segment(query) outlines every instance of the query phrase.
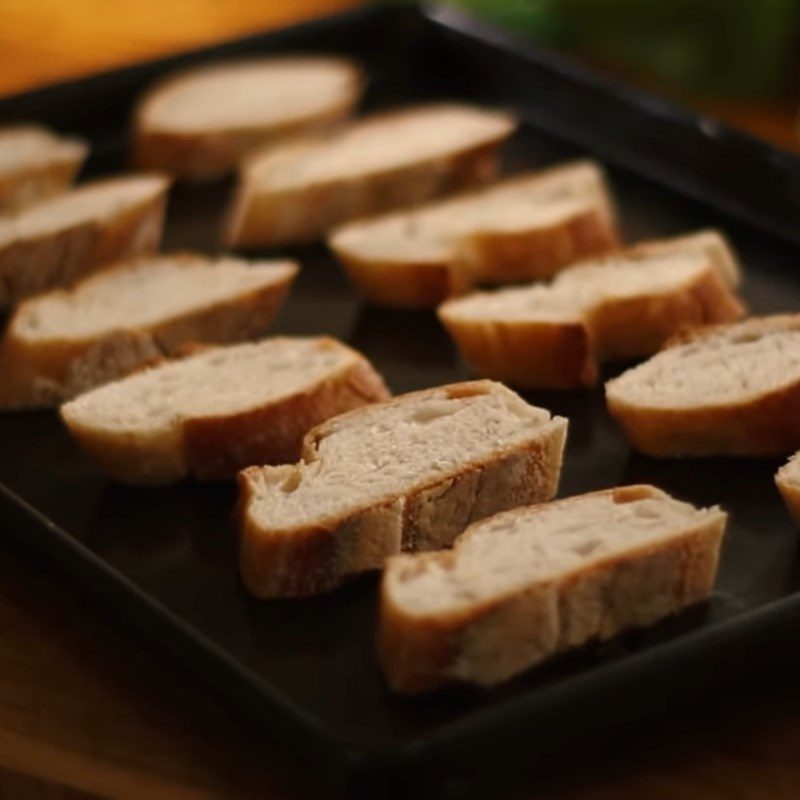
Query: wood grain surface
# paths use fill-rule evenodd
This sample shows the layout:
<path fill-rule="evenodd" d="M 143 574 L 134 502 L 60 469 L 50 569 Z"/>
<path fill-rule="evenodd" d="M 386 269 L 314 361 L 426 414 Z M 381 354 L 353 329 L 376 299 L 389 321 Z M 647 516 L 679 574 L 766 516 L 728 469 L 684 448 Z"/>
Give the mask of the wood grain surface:
<path fill-rule="evenodd" d="M 125 800 L 249 800 L 317 795 L 321 790 L 275 742 L 252 730 L 201 686 L 188 682 L 181 669 L 109 623 L 56 576 L 17 553 L 0 550 L 0 800 L 85 800 L 104 797 Z M 680 719 L 600 763 L 580 764 L 544 788 L 523 790 L 519 798 L 542 796 L 555 800 L 794 800 L 800 796 L 800 698 L 791 661 L 783 673 L 759 686 L 740 685 L 741 697 L 728 695 L 709 711 Z M 353 4 L 347 0 L 160 0 L 0 0 L 0 93 L 17 91 L 47 82 L 296 20 Z M 796 145 L 789 105 L 717 105 L 709 110 L 787 147 Z"/>

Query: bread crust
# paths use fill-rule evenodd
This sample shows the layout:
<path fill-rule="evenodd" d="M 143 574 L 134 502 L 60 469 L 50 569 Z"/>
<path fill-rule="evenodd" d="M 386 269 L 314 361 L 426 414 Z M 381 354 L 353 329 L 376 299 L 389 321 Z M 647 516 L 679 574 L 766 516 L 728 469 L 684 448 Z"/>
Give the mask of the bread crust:
<path fill-rule="evenodd" d="M 648 455 L 666 457 L 725 455 L 732 456 L 781 456 L 800 448 L 800 381 L 796 381 L 743 403 L 726 403 L 674 409 L 668 408 L 650 408 L 630 402 L 616 394 L 614 379 L 606 384 L 606 399 L 608 410 L 620 425 L 634 448 Z M 800 329 L 800 315 L 776 315 L 772 317 L 749 319 L 735 326 L 743 334 L 779 329 Z M 667 342 L 665 349 L 691 342 L 699 342 L 718 331 L 727 329 L 728 325 L 711 325 L 688 329 L 678 333 Z"/>
<path fill-rule="evenodd" d="M 796 476 L 799 454 L 795 453 L 790 459 L 788 463 L 782 466 L 777 472 L 775 476 L 775 483 L 796 525 L 800 528 L 800 483 Z"/>
<path fill-rule="evenodd" d="M 250 248 L 316 241 L 332 228 L 353 219 L 416 204 L 449 193 L 481 186 L 494 177 L 498 166 L 498 149 L 515 127 L 509 116 L 506 126 L 490 139 L 455 149 L 448 156 L 427 158 L 403 166 L 376 170 L 368 175 L 314 183 L 284 190 L 259 190 L 257 183 L 250 175 L 250 168 L 244 163 L 229 214 L 224 236 L 225 244 L 235 248 Z M 405 113 L 398 111 L 370 118 L 374 121 Z"/>
<path fill-rule="evenodd" d="M 0 342 L 0 409 L 42 408 L 55 406 L 101 384 L 117 379 L 159 359 L 180 356 L 186 344 L 227 344 L 254 339 L 266 331 L 283 303 L 298 270 L 293 264 L 284 281 L 242 292 L 222 302 L 185 312 L 148 326 L 118 329 L 104 336 L 31 342 L 18 332 L 16 321 L 26 308 L 24 302 L 10 322 Z M 89 277 L 80 284 L 102 279 L 110 269 L 124 270 L 135 266 L 136 259 L 103 270 L 103 274 Z M 190 263 L 196 258 L 189 254 L 177 254 L 171 258 L 178 264 L 183 261 Z"/>
<path fill-rule="evenodd" d="M 328 337 L 320 337 L 319 346 L 347 350 L 355 357 L 345 367 L 298 392 L 243 412 L 186 418 L 168 430 L 131 434 L 125 430 L 99 429 L 72 412 L 69 403 L 61 407 L 62 418 L 83 449 L 96 461 L 104 472 L 123 483 L 149 485 L 172 483 L 190 476 L 203 480 L 233 479 L 239 470 L 252 464 L 279 463 L 287 458 L 297 459 L 302 438 L 308 428 L 336 414 L 368 403 L 386 399 L 391 396 L 381 377 L 361 354 Z"/>
<path fill-rule="evenodd" d="M 150 105 L 162 91 L 170 89 L 175 83 L 184 81 L 194 70 L 168 78 L 151 88 L 141 99 L 134 114 L 134 140 L 131 158 L 134 167 L 165 172 L 182 180 L 205 181 L 217 179 L 235 171 L 244 158 L 258 149 L 283 143 L 296 137 L 325 133 L 349 116 L 357 104 L 363 92 L 364 79 L 358 68 L 342 59 L 335 59 L 337 65 L 349 67 L 352 74 L 350 83 L 339 98 L 333 98 L 325 109 L 293 120 L 267 125 L 255 123 L 251 125 L 199 132 L 160 129 L 149 124 L 147 120 Z"/>
<path fill-rule="evenodd" d="M 397 556 L 390 560 L 382 580 L 377 648 L 379 660 L 392 690 L 406 695 L 427 692 L 453 681 L 492 686 L 559 653 L 594 640 L 606 640 L 631 627 L 643 627 L 706 599 L 713 589 L 726 515 L 721 512 L 669 541 L 640 547 L 620 557 L 612 557 L 562 576 L 554 584 L 533 584 L 500 597 L 436 615 L 412 615 L 393 600 L 392 583 L 403 569 L 413 570 L 427 559 L 443 562 L 456 558 L 455 551 L 414 556 Z M 613 496 L 618 503 L 663 494 L 651 486 L 629 486 L 591 494 Z M 508 511 L 505 516 L 531 513 L 531 508 Z M 559 505 L 571 504 L 576 498 L 554 501 Z M 469 528 L 461 537 L 470 536 Z"/>
<path fill-rule="evenodd" d="M 483 320 L 459 316 L 456 305 L 445 303 L 438 309 L 438 316 L 456 343 L 460 352 L 478 375 L 503 381 L 518 388 L 533 389 L 539 388 L 572 389 L 594 386 L 598 379 L 600 362 L 626 359 L 650 355 L 661 347 L 668 338 L 686 326 L 739 319 L 745 312 L 743 304 L 729 289 L 717 270 L 710 266 L 697 280 L 670 294 L 659 293 L 601 300 L 582 313 L 577 307 L 575 318 L 558 321 L 511 319 Z"/>
<path fill-rule="evenodd" d="M 129 208 L 120 211 L 110 220 L 81 222 L 35 238 L 15 239 L 0 249 L 0 308 L 13 307 L 28 297 L 58 287 L 67 286 L 113 262 L 155 252 L 160 244 L 166 205 L 168 181 L 164 178 L 161 188 L 151 197 Z M 124 182 L 126 178 L 106 179 L 102 183 Z"/>
<path fill-rule="evenodd" d="M 240 571 L 244 585 L 255 597 L 264 598 L 309 596 L 333 589 L 360 573 L 381 568 L 388 556 L 403 551 L 446 547 L 469 523 L 507 508 L 552 498 L 557 490 L 567 427 L 566 419 L 556 417 L 536 429 L 540 435 L 522 444 L 499 449 L 491 457 L 461 465 L 457 472 L 422 481 L 405 496 L 387 496 L 383 501 L 355 504 L 345 516 L 323 519 L 276 535 L 248 513 L 249 504 L 257 496 L 261 472 L 256 468 L 241 471 L 239 478 Z M 303 461 L 316 461 L 317 442 L 327 434 L 328 422 L 308 432 L 303 447 Z M 485 382 L 474 382 L 439 388 L 465 393 L 484 386 Z M 297 466 L 282 466 L 282 478 L 289 486 L 298 476 Z M 389 403 L 404 402 L 408 394 Z"/>

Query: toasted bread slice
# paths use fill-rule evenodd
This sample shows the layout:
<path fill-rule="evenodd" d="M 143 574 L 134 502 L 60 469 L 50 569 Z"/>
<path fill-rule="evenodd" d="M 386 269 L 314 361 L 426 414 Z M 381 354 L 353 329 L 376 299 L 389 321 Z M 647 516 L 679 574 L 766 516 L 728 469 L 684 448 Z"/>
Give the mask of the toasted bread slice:
<path fill-rule="evenodd" d="M 796 524 L 800 527 L 800 452 L 796 452 L 788 462 L 779 469 L 775 476 L 776 484 Z"/>
<path fill-rule="evenodd" d="M 141 174 L 96 181 L 36 204 L 15 215 L 0 219 L 0 308 L 15 306 L 25 298 L 56 288 L 66 286 L 116 260 L 154 252 L 160 244 L 168 183 L 162 176 Z"/>
<path fill-rule="evenodd" d="M 593 162 L 578 162 L 504 180 L 484 189 L 414 209 L 345 225 L 332 233 L 328 242 L 359 291 L 370 303 L 407 308 L 430 308 L 476 284 L 513 282 L 549 278 L 575 260 L 608 252 L 618 246 L 618 235 L 612 201 L 601 169 Z"/>
<path fill-rule="evenodd" d="M 668 338 L 687 325 L 737 320 L 744 314 L 744 306 L 726 283 L 723 268 L 700 248 L 682 248 L 683 236 L 670 248 L 666 241 L 654 248 L 642 245 L 616 255 L 574 266 L 560 273 L 550 285 L 535 285 L 505 289 L 492 293 L 477 293 L 445 302 L 439 309 L 439 317 L 465 357 L 479 375 L 503 381 L 522 388 L 576 388 L 596 384 L 600 363 L 652 355 Z"/>
<path fill-rule="evenodd" d="M 231 258 L 213 259 L 198 255 L 182 255 L 140 257 L 86 278 L 70 289 L 61 289 L 27 300 L 14 312 L 0 344 L 0 408 L 44 407 L 56 405 L 80 393 L 120 377 L 157 358 L 177 356 L 187 343 L 225 344 L 256 338 L 264 333 L 280 307 L 299 268 L 292 261 L 249 263 Z"/>
<path fill-rule="evenodd" d="M 717 508 L 697 509 L 651 486 L 627 486 L 508 511 L 472 525 L 456 541 L 451 551 L 391 557 L 383 574 L 378 641 L 380 662 L 392 688 L 401 693 L 419 693 L 453 681 L 490 686 L 501 682 L 564 651 L 593 641 L 610 639 L 626 629 L 645 627 L 710 597 L 714 584 L 727 515 Z"/>
<path fill-rule="evenodd" d="M 355 218 L 418 203 L 446 193 L 478 185 L 495 176 L 498 146 L 515 130 L 515 122 L 507 114 L 454 104 L 436 104 L 409 108 L 364 118 L 335 134 L 267 150 L 263 155 L 256 154 L 244 164 L 228 224 L 227 243 L 237 247 L 255 247 L 316 240 L 333 227 Z"/>
<path fill-rule="evenodd" d="M 725 455 L 750 456 L 786 455 L 800 448 L 800 315 L 778 315 L 773 317 L 751 318 L 737 324 L 701 327 L 679 336 L 667 343 L 667 347 L 646 362 L 625 372 L 605 385 L 608 409 L 621 425 L 635 448 L 653 456 L 702 456 Z"/>
<path fill-rule="evenodd" d="M 46 128 L 25 125 L 0 129 L 0 213 L 13 212 L 66 190 L 72 182 L 83 163 L 88 152 L 87 144 L 78 138 L 57 136 Z"/>
<path fill-rule="evenodd" d="M 302 438 L 309 429 L 332 416 L 390 396 L 384 382 L 364 357 L 334 339 L 326 338 L 275 338 L 253 343 L 208 348 L 187 358 L 165 363 L 88 392 L 62 406 L 61 415 L 72 435 L 109 475 L 122 482 L 138 484 L 167 484 L 191 475 L 203 479 L 232 478 L 239 469 L 251 465 L 293 461 L 299 456 Z"/>
<path fill-rule="evenodd" d="M 528 404 L 501 384 L 483 381 L 450 385 L 409 394 L 337 417 L 309 432 L 304 443 L 302 459 L 297 465 L 247 469 L 240 474 L 241 571 L 245 585 L 257 597 L 303 596 L 329 590 L 358 573 L 380 568 L 388 556 L 403 550 L 428 550 L 446 546 L 472 521 L 516 505 L 550 499 L 557 490 L 567 421 Z"/>
<path fill-rule="evenodd" d="M 301 56 L 264 58 L 216 64 L 194 69 L 169 77 L 152 88 L 142 99 L 135 112 L 134 161 L 139 166 L 194 180 L 217 178 L 235 170 L 244 157 L 260 147 L 283 143 L 294 137 L 325 130 L 350 114 L 360 98 L 363 82 L 359 68 L 348 60 L 331 56 Z"/>

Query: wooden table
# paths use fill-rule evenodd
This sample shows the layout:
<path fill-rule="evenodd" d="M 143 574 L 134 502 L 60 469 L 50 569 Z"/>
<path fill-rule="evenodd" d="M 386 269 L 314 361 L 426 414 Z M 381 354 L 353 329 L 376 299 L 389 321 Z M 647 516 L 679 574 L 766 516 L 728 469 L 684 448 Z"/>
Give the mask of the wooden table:
<path fill-rule="evenodd" d="M 117 630 L 56 576 L 17 553 L 0 549 L 0 800 L 73 800 L 102 797 L 142 800 L 218 798 L 229 800 L 304 796 L 317 790 L 292 759 L 243 723 L 204 688 L 187 681 L 184 672 L 139 641 Z M 555 800 L 674 800 L 794 800 L 800 796 L 800 698 L 790 669 L 749 700 L 730 696 L 717 714 L 677 721 L 676 729 L 593 767 L 547 789 L 545 795 Z M 352 4 L 352 0 L 293 0 L 290 4 L 251 0 L 224 3 L 217 0 L 70 0 L 4 0 L 0 6 L 0 92 L 7 92 L 151 55 L 259 29 Z M 762 107 L 718 105 L 710 110 L 786 146 L 795 146 L 790 106 L 781 104 Z"/>

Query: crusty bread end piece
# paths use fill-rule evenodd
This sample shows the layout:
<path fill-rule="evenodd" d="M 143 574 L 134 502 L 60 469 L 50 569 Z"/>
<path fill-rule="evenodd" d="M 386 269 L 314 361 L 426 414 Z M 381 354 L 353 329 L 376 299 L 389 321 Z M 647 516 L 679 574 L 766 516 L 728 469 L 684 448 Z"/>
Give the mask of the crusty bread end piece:
<path fill-rule="evenodd" d="M 359 291 L 370 303 L 405 308 L 431 308 L 477 284 L 514 282 L 549 278 L 570 263 L 618 248 L 618 235 L 613 204 L 602 169 L 593 162 L 580 161 L 496 182 L 487 188 L 412 209 L 344 225 L 329 236 L 329 244 Z"/>
<path fill-rule="evenodd" d="M 106 385 L 75 398 L 61 407 L 61 416 L 74 437 L 107 474 L 121 482 L 137 484 L 168 484 L 190 475 L 202 479 L 229 479 L 245 466 L 296 461 L 306 431 L 330 417 L 390 396 L 381 377 L 361 354 L 333 339 L 276 337 L 258 342 L 203 349 L 200 353 L 175 361 L 167 362 Z"/>
<path fill-rule="evenodd" d="M 402 693 L 421 693 L 453 681 L 492 686 L 564 651 L 597 640 L 606 640 L 629 628 L 645 627 L 708 598 L 713 589 L 726 516 L 719 508 L 697 509 L 651 486 L 627 486 L 509 511 L 471 525 L 456 541 L 453 550 L 389 558 L 382 580 L 378 641 L 379 658 L 391 688 Z"/>
<path fill-rule="evenodd" d="M 0 129 L 0 213 L 14 212 L 66 190 L 72 182 L 80 169 L 88 152 L 88 146 L 84 141 L 75 137 L 60 136 L 43 127 L 26 125 Z"/>
<path fill-rule="evenodd" d="M 629 370 L 606 384 L 607 405 L 635 448 L 649 455 L 670 457 L 727 455 L 746 456 L 771 456 L 786 455 L 800 448 L 800 315 L 778 315 L 770 317 L 754 317 L 735 324 L 700 327 L 680 334 L 668 343 L 666 348 L 642 364 Z"/>
<path fill-rule="evenodd" d="M 481 380 L 415 392 L 335 418 L 308 432 L 299 464 L 244 470 L 240 476 L 241 575 L 248 590 L 259 598 L 309 595 L 330 590 L 358 573 L 381 568 L 387 557 L 402 550 L 428 550 L 447 546 L 470 522 L 517 505 L 550 499 L 557 489 L 568 421 L 528 404 L 501 384 Z"/>
<path fill-rule="evenodd" d="M 678 331 L 687 326 L 713 322 L 727 322 L 739 319 L 745 313 L 743 304 L 726 283 L 718 263 L 699 248 L 682 249 L 679 245 L 664 241 L 652 249 L 645 245 L 565 269 L 548 285 L 539 284 L 509 288 L 491 293 L 477 293 L 448 301 L 439 308 L 438 315 L 464 356 L 478 374 L 524 388 L 577 388 L 596 384 L 600 363 L 651 355 Z"/>
<path fill-rule="evenodd" d="M 187 344 L 227 344 L 256 338 L 264 333 L 282 304 L 298 269 L 293 262 L 247 262 L 229 258 L 215 259 L 189 254 L 141 257 L 104 270 L 67 289 L 61 289 L 27 300 L 16 309 L 0 342 L 0 408 L 32 408 L 53 406 L 104 383 L 117 379 L 149 362 L 179 355 Z"/>
<path fill-rule="evenodd" d="M 509 115 L 462 105 L 441 103 L 397 110 L 364 118 L 327 137 L 309 139 L 255 154 L 243 165 L 226 232 L 226 244 L 235 247 L 259 247 L 317 240 L 335 226 L 362 216 L 384 212 L 485 183 L 496 174 L 498 148 L 517 126 Z"/>
<path fill-rule="evenodd" d="M 122 259 L 154 252 L 160 244 L 169 182 L 163 176 L 151 174 L 135 174 L 95 181 L 36 204 L 16 214 L 0 219 L 0 308 L 15 306 L 26 298 L 58 287 L 67 286 L 109 264 Z"/>
<path fill-rule="evenodd" d="M 184 179 L 205 180 L 217 178 L 233 171 L 246 156 L 259 148 L 284 143 L 296 137 L 325 131 L 349 115 L 361 96 L 363 80 L 359 68 L 347 59 L 328 56 L 306 56 L 274 57 L 222 63 L 194 69 L 170 77 L 151 88 L 136 107 L 134 127 L 134 162 L 141 168 L 158 170 Z"/>
<path fill-rule="evenodd" d="M 800 527 L 800 452 L 793 455 L 786 464 L 779 469 L 775 476 L 775 482 L 786 505 L 796 524 Z"/>

